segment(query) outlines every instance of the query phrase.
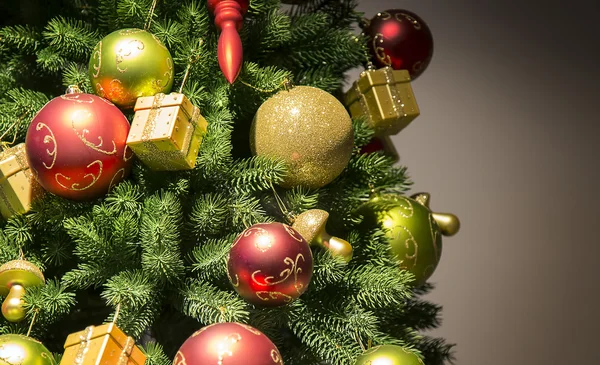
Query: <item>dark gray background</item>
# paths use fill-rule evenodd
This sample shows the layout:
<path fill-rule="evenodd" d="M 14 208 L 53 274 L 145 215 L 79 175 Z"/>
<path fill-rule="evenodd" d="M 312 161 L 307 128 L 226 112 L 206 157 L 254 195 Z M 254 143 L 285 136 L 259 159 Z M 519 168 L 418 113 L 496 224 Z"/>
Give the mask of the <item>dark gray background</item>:
<path fill-rule="evenodd" d="M 415 184 L 412 192 L 427 191 L 432 193 L 432 210 L 453 212 L 461 217 L 462 229 L 456 237 L 445 238 L 442 260 L 432 279 L 438 288 L 426 298 L 444 306 L 442 327 L 433 333 L 456 343 L 457 365 L 552 364 L 600 364 L 600 303 L 600 253 L 598 199 L 599 164 L 597 157 L 600 118 L 596 111 L 599 106 L 600 7 L 597 1 L 472 1 L 447 0 L 429 1 L 363 1 L 359 9 L 369 17 L 385 9 L 402 8 L 416 12 L 428 23 L 434 35 L 435 51 L 430 67 L 412 85 L 422 114 L 401 133 L 393 137 L 396 147 Z M 349 79 L 354 80 L 359 75 L 357 70 Z"/>

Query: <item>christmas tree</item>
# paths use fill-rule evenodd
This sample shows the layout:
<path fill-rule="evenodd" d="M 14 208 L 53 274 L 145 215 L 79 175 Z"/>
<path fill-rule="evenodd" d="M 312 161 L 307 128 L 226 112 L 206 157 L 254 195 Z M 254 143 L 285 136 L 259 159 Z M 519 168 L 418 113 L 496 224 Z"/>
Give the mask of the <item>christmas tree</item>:
<path fill-rule="evenodd" d="M 211 0 L 31 0 L 0 7 L 6 16 L 0 29 L 0 101 L 1 167 L 0 294 L 5 297 L 0 320 L 0 364 L 125 362 L 151 365 L 220 363 L 225 364 L 376 364 L 375 358 L 388 359 L 384 364 L 445 364 L 452 360 L 452 345 L 421 333 L 439 325 L 441 307 L 420 298 L 434 287 L 427 281 L 441 256 L 441 236 L 455 234 L 459 223 L 454 215 L 431 212 L 428 193 L 406 195 L 412 183 L 390 150 L 376 145 L 399 131 L 419 114 L 410 85 L 431 60 L 432 43 L 426 39 L 407 51 L 385 54 L 388 40 L 379 40 L 372 23 L 390 20 L 422 31 L 427 25 L 410 11 L 382 12 L 373 22 L 365 22 L 352 0 L 288 1 L 293 7 L 276 0 L 227 1 Z M 359 82 L 344 96 L 345 72 L 356 67 L 368 67 Z M 118 353 L 111 358 L 93 345 L 95 338 L 109 338 Z M 366 30 L 359 35 L 355 29 L 359 24 Z M 383 111 L 374 112 L 373 99 Z"/>

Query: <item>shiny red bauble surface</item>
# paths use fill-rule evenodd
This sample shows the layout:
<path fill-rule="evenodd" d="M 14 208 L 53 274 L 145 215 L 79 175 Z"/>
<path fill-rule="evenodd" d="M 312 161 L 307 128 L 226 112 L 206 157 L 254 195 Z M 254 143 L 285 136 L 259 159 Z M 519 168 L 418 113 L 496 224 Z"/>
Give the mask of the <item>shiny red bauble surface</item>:
<path fill-rule="evenodd" d="M 26 149 L 29 165 L 36 179 L 45 190 L 62 197 L 73 200 L 92 200 L 106 194 L 110 188 L 124 179 L 130 172 L 133 154 L 126 146 L 126 142 L 130 126 L 128 121 L 121 111 L 109 101 L 94 95 L 76 92 L 54 98 L 41 109 L 31 122 L 26 137 Z"/>
<path fill-rule="evenodd" d="M 423 73 L 428 66 L 433 56 L 433 37 L 428 25 L 416 14 L 406 10 L 398 9 L 391 9 L 379 13 L 369 21 L 362 31 L 370 39 L 368 44 L 374 65 L 378 68 L 389 66 L 396 70 L 407 70 L 413 80 Z"/>
<path fill-rule="evenodd" d="M 250 326 L 237 323 L 218 323 L 200 329 L 187 339 L 180 348 L 174 359 L 173 365 L 207 365 L 211 364 L 218 365 L 271 365 L 278 364 L 283 365 L 283 360 L 278 350 L 271 340 L 260 331 Z"/>
<path fill-rule="evenodd" d="M 230 280 L 235 289 L 246 301 L 259 306 L 278 306 L 287 304 L 296 299 L 306 291 L 312 278 L 313 268 L 313 257 L 308 243 L 296 230 L 285 224 L 275 222 L 271 223 L 256 224 L 244 231 L 235 241 L 230 251 L 227 266 Z"/>

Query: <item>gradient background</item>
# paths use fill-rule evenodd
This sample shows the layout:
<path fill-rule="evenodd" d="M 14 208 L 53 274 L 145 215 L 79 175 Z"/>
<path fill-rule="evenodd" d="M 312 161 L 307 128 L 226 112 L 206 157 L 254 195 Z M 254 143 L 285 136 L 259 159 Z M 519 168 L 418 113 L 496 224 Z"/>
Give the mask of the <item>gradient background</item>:
<path fill-rule="evenodd" d="M 551 364 L 600 364 L 600 317 L 598 313 L 600 293 L 598 221 L 599 198 L 596 190 L 600 176 L 597 158 L 600 118 L 594 109 L 599 106 L 600 5 L 598 1 L 538 1 L 531 5 L 524 1 L 461 1 L 457 0 L 419 1 L 362 1 L 359 9 L 369 18 L 386 9 L 403 8 L 419 14 L 429 25 L 434 36 L 435 48 L 431 65 L 412 85 L 422 114 L 393 139 L 401 158 L 400 163 L 407 166 L 415 184 L 412 192 L 425 191 L 432 193 L 432 210 L 453 212 L 461 218 L 462 229 L 455 237 L 445 238 L 442 260 L 431 280 L 438 287 L 426 298 L 443 306 L 443 325 L 432 333 L 456 344 L 457 365 Z M 348 80 L 356 80 L 358 69 Z"/>

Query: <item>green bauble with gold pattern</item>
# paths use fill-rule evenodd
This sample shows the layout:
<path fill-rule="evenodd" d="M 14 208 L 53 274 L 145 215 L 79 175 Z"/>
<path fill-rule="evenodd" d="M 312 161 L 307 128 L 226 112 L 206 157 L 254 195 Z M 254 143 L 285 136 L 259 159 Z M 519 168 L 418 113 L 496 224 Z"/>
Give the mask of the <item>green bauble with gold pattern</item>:
<path fill-rule="evenodd" d="M 155 35 L 140 29 L 131 28 L 118 30 L 107 35 L 93 49 L 89 64 L 89 74 L 90 80 L 96 94 L 111 101 L 116 105 L 124 109 L 128 109 L 133 107 L 138 97 L 147 96 L 152 96 L 159 93 L 170 93 L 174 78 L 173 61 L 169 51 Z"/>
<path fill-rule="evenodd" d="M 393 345 L 383 345 L 371 348 L 357 358 L 355 365 L 424 365 L 423 361 L 415 354 L 406 350 L 399 346 Z"/>
<path fill-rule="evenodd" d="M 3 335 L 0 335 L 0 364 L 5 365 L 55 365 L 54 359 L 49 350 L 40 342 L 30 337 L 17 334 L 7 334 Z"/>
<path fill-rule="evenodd" d="M 426 193 L 421 193 L 408 197 L 397 195 L 382 195 L 373 197 L 367 207 L 372 207 L 366 212 L 372 212 L 376 220 L 385 229 L 391 252 L 397 259 L 399 267 L 412 273 L 414 277 L 413 286 L 419 286 L 425 283 L 433 273 L 440 261 L 442 250 L 442 235 L 451 236 L 458 232 L 461 224 L 455 215 L 447 213 L 435 213 L 430 210 L 429 205 L 430 196 Z"/>

